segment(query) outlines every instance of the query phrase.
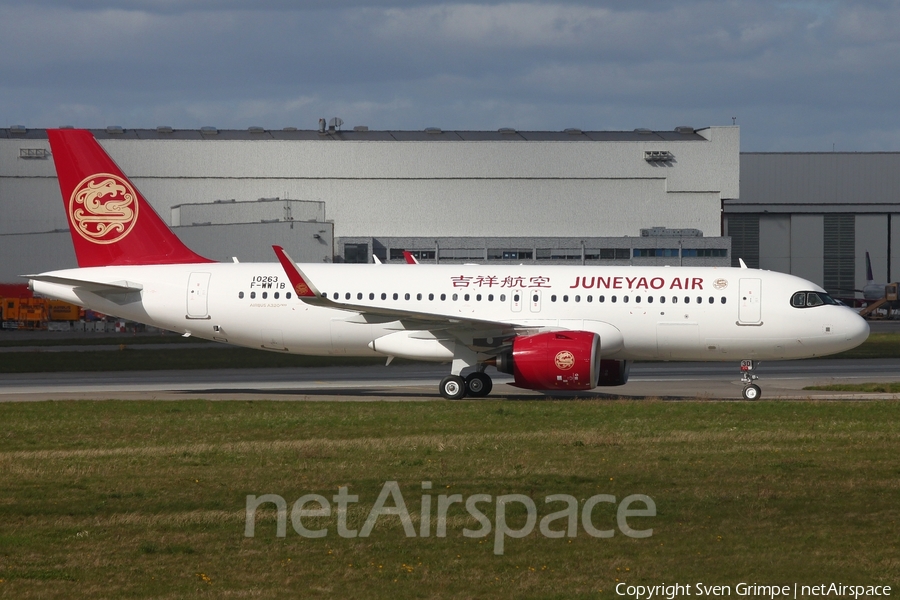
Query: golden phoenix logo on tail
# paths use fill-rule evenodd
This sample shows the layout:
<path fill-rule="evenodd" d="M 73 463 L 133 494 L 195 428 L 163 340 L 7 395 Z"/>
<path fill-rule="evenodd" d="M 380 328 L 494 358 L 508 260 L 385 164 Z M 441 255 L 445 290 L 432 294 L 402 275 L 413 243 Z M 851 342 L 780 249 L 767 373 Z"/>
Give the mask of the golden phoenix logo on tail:
<path fill-rule="evenodd" d="M 138 208 L 137 194 L 129 182 L 118 176 L 107 173 L 98 173 L 85 178 L 75 188 L 69 200 L 69 214 L 76 231 L 87 240 L 99 244 L 112 244 L 126 237 L 132 230 L 137 220 Z"/>

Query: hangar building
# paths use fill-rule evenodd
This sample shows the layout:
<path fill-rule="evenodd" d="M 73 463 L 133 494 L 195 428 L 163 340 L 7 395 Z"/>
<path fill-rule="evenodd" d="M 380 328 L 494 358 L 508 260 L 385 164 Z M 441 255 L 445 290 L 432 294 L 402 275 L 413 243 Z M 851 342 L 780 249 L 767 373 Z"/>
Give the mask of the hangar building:
<path fill-rule="evenodd" d="M 196 252 L 217 260 L 274 261 L 271 244 L 283 244 L 297 260 L 362 262 L 402 260 L 402 249 L 410 249 L 424 262 L 539 262 L 571 264 L 730 264 L 729 239 L 721 237 L 721 202 L 739 197 L 739 127 L 680 128 L 670 131 L 591 132 L 572 129 L 563 132 L 479 131 L 370 131 L 363 126 L 349 130 L 223 130 L 129 129 L 111 127 L 91 131 L 159 213 Z M 76 266 L 45 130 L 11 127 L 0 132 L 0 281 L 16 281 L 19 274 Z"/>
<path fill-rule="evenodd" d="M 876 282 L 894 282 L 900 280 L 900 153 L 741 153 L 741 197 L 723 199 L 724 234 L 732 239 L 732 261 L 742 257 L 749 266 L 795 274 L 818 283 L 834 295 L 843 298 L 853 298 L 853 291 L 862 289 L 866 281 L 866 251 L 870 254 L 874 277 Z"/>

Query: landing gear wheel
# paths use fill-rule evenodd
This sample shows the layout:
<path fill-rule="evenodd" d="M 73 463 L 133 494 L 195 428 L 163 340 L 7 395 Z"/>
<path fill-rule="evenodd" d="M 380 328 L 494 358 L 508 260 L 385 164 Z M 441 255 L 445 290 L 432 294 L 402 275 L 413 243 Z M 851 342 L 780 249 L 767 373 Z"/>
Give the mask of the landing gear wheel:
<path fill-rule="evenodd" d="M 454 400 L 463 398 L 466 394 L 467 389 L 465 381 L 461 376 L 451 375 L 444 378 L 441 382 L 439 387 L 439 391 L 442 396 L 447 399 Z"/>
<path fill-rule="evenodd" d="M 480 372 L 474 372 L 466 377 L 465 382 L 467 393 L 469 396 L 476 397 L 485 397 L 490 394 L 492 387 L 492 381 L 490 377 L 484 373 Z"/>
<path fill-rule="evenodd" d="M 759 399 L 761 395 L 761 391 L 760 387 L 754 384 L 750 384 L 744 388 L 742 394 L 744 399 L 752 401 Z"/>

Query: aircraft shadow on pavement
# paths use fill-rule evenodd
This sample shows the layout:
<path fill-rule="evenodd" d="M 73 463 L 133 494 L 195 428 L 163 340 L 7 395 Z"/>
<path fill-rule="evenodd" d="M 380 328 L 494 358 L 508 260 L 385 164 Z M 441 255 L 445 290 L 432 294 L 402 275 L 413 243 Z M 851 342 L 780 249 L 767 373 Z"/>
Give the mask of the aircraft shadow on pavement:
<path fill-rule="evenodd" d="M 283 399 L 290 397 L 306 398 L 313 397 L 338 397 L 393 398 L 431 400 L 438 401 L 444 399 L 439 396 L 417 391 L 403 391 L 380 388 L 339 388 L 306 390 L 302 389 L 286 389 L 218 388 L 214 389 L 184 391 L 179 393 L 188 396 L 200 396 L 208 397 L 241 395 L 277 397 Z M 569 393 L 540 394 L 536 393 L 526 394 L 495 394 L 482 399 L 517 402 L 554 401 L 591 401 L 644 400 L 644 398 L 624 396 L 605 393 L 575 392 Z M 658 400 L 669 401 L 685 400 L 678 397 L 653 397 Z M 465 397 L 465 400 L 481 400 L 482 398 Z"/>

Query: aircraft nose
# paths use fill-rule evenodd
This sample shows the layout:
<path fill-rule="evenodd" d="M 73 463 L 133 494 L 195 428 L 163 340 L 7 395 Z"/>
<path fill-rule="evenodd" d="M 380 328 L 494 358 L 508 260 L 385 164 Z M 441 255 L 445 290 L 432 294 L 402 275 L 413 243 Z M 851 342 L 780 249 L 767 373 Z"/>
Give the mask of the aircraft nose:
<path fill-rule="evenodd" d="M 847 349 L 854 348 L 863 343 L 869 337 L 870 329 L 868 322 L 863 318 L 848 308 L 841 332 L 847 341 Z"/>

